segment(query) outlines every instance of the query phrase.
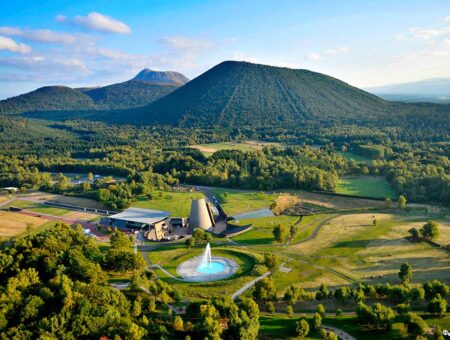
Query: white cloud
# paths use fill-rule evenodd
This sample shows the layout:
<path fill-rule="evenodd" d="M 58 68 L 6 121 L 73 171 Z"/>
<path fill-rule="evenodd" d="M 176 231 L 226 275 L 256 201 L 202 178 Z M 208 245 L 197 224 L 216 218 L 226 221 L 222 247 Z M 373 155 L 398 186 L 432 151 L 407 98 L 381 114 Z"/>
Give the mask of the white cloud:
<path fill-rule="evenodd" d="M 22 43 L 18 43 L 12 39 L 7 37 L 1 36 L 0 37 L 0 50 L 7 50 L 13 52 L 24 53 L 28 53 L 31 51 L 31 47 L 27 45 Z"/>
<path fill-rule="evenodd" d="M 307 59 L 311 61 L 319 61 L 323 59 L 321 55 L 320 54 L 315 52 L 312 52 L 310 53 L 305 56 L 306 58 Z"/>
<path fill-rule="evenodd" d="M 58 22 L 63 22 L 67 20 L 67 16 L 60 14 L 55 16 L 55 20 Z"/>
<path fill-rule="evenodd" d="M 0 34 L 11 36 L 17 36 L 30 41 L 46 43 L 69 44 L 74 43 L 76 40 L 75 36 L 71 34 L 68 34 L 47 29 L 38 29 L 34 30 L 28 29 L 21 29 L 14 27 L 0 27 Z"/>
<path fill-rule="evenodd" d="M 449 20 L 450 22 L 450 15 L 445 17 L 444 16 L 444 21 L 448 22 Z"/>
<path fill-rule="evenodd" d="M 95 31 L 99 31 L 112 33 L 127 34 L 131 33 L 131 28 L 124 23 L 113 18 L 100 13 L 92 12 L 85 16 L 77 16 L 71 21 L 75 24 L 81 26 L 86 29 Z M 58 15 L 56 18 L 57 21 L 67 21 L 68 19 L 62 15 Z"/>

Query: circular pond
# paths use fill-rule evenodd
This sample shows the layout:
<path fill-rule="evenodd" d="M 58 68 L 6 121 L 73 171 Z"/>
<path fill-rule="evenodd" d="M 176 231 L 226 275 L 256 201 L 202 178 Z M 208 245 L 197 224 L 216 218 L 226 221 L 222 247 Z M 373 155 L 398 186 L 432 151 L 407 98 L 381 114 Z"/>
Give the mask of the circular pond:
<path fill-rule="evenodd" d="M 177 272 L 185 281 L 200 282 L 215 281 L 225 279 L 235 274 L 239 266 L 233 259 L 213 256 L 210 263 L 205 264 L 201 264 L 201 256 L 195 257 L 181 263 L 177 268 Z"/>

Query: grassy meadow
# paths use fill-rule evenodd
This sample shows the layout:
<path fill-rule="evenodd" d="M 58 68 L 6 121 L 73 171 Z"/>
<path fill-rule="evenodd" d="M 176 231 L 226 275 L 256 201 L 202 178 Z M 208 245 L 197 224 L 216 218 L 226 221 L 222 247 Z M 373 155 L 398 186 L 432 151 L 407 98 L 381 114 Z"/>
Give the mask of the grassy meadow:
<path fill-rule="evenodd" d="M 396 200 L 397 195 L 394 190 L 384 177 L 378 176 L 352 176 L 348 177 L 340 178 L 336 191 L 338 193 L 342 194 L 378 198 L 384 198 L 389 197 Z"/>

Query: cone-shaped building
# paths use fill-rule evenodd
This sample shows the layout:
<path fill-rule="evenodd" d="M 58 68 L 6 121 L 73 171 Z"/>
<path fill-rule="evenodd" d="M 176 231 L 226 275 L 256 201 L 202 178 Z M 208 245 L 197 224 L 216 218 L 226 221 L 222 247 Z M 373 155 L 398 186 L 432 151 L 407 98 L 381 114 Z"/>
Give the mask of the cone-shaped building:
<path fill-rule="evenodd" d="M 213 231 L 214 225 L 214 219 L 210 208 L 204 198 L 200 199 L 192 200 L 189 221 L 189 232 L 192 233 L 195 229 L 200 228 L 209 231 Z"/>

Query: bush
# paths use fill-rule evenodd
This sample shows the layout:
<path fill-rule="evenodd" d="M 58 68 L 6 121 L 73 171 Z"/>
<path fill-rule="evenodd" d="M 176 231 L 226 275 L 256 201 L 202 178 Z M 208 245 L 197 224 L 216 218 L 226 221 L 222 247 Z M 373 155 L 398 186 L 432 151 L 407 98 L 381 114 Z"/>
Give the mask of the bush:
<path fill-rule="evenodd" d="M 310 327 L 309 328 L 309 324 L 305 319 L 301 319 L 301 320 L 297 322 L 296 331 L 297 334 L 300 339 L 302 339 L 306 337 L 309 333 Z"/>
<path fill-rule="evenodd" d="M 419 316 L 414 313 L 409 313 L 408 316 L 406 323 L 408 334 L 409 335 L 413 338 L 424 335 L 425 334 L 427 329 L 428 329 L 428 326 L 424 320 Z"/>

